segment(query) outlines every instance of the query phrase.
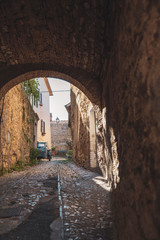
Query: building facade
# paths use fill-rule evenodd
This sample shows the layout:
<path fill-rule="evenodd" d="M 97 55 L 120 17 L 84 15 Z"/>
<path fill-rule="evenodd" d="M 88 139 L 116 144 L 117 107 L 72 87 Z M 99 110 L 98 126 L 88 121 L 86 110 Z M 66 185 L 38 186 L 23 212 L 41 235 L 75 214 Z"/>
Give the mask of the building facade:
<path fill-rule="evenodd" d="M 48 148 L 51 149 L 51 137 L 50 118 L 50 114 L 49 97 L 53 95 L 52 92 L 49 82 L 47 78 L 39 78 L 39 86 L 40 96 L 39 101 L 33 101 L 32 103 L 34 111 L 36 112 L 39 118 L 37 129 L 37 141 L 40 142 L 47 142 Z"/>

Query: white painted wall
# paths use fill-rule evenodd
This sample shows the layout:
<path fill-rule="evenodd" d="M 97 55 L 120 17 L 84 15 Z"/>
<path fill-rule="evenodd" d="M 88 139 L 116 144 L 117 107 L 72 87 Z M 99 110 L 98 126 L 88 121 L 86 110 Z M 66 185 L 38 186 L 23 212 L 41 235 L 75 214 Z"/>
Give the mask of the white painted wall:
<path fill-rule="evenodd" d="M 39 78 L 40 87 L 39 85 L 40 92 L 42 92 L 42 105 L 41 107 L 38 101 L 38 107 L 37 107 L 33 105 L 33 107 L 34 111 L 38 114 L 39 118 L 39 119 L 37 127 L 37 141 L 42 142 L 47 142 L 49 150 L 50 148 L 51 150 L 51 137 L 50 120 L 50 107 L 49 103 L 50 99 L 49 98 L 49 94 L 48 89 L 43 78 Z M 45 130 L 46 134 L 43 136 L 42 137 L 41 128 L 41 120 L 45 121 Z M 45 91 L 47 92 L 44 92 Z"/>

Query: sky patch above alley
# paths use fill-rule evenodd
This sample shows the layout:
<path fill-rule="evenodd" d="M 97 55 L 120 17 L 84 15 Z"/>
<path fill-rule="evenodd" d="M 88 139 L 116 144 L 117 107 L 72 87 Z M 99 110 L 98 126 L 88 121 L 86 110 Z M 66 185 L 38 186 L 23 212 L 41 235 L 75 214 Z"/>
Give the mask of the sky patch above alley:
<path fill-rule="evenodd" d="M 51 88 L 53 92 L 53 96 L 50 96 L 50 111 L 52 114 L 52 120 L 56 120 L 57 116 L 60 120 L 68 120 L 68 113 L 65 107 L 65 105 L 69 103 L 70 101 L 70 83 L 66 81 L 55 78 L 48 78 Z M 64 90 L 66 91 L 63 91 Z"/>

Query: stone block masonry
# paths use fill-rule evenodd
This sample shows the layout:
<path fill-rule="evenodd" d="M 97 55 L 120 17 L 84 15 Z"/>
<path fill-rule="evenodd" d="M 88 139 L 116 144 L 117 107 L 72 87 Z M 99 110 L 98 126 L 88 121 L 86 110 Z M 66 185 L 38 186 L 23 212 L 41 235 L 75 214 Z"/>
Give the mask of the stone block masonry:
<path fill-rule="evenodd" d="M 105 136 L 106 142 L 106 151 L 108 174 L 109 181 L 113 182 L 113 170 L 119 160 L 119 168 L 120 182 L 113 187 L 113 203 L 115 214 L 115 222 L 117 233 L 117 239 L 122 240 L 127 239 L 131 240 L 135 239 L 160 240 L 160 161 L 159 157 L 160 147 L 160 1 L 138 1 L 140 0 L 130 1 L 123 0 L 121 1 L 109 1 L 111 10 L 115 13 L 108 15 L 108 21 L 106 24 L 106 47 L 104 55 L 103 69 L 101 74 L 103 89 L 102 99 L 104 108 L 106 112 Z M 110 164 L 112 166 L 109 171 Z"/>
<path fill-rule="evenodd" d="M 72 137 L 73 158 L 74 162 L 81 166 L 82 166 L 87 169 L 96 169 L 96 171 L 98 166 L 97 159 L 97 146 L 99 143 L 96 138 L 96 117 L 92 103 L 90 101 L 84 93 L 73 85 L 71 85 L 71 114 L 70 118 Z"/>
<path fill-rule="evenodd" d="M 71 134 L 70 130 L 68 126 L 68 121 L 66 120 L 60 120 L 59 122 L 55 121 L 53 121 L 50 123 L 51 127 L 51 143 L 52 147 L 56 147 L 56 151 L 63 152 L 61 151 L 66 152 L 69 148 L 68 144 L 67 146 L 67 141 L 71 142 Z"/>
<path fill-rule="evenodd" d="M 3 111 L 0 128 L 1 132 L 1 140 L 0 138 L 1 144 L 1 151 L 2 159 L 0 159 L 0 170 L 2 175 L 2 171 L 9 170 L 12 166 L 16 164 L 17 161 L 23 161 L 24 163 L 29 162 L 30 147 L 36 147 L 36 137 L 37 133 L 36 129 L 38 118 L 37 114 L 35 114 L 30 103 L 26 94 L 21 84 L 19 84 L 13 88 L 5 95 L 4 100 L 4 106 L 3 104 L 3 100 L 1 100 L 0 111 L 1 113 L 3 107 Z"/>

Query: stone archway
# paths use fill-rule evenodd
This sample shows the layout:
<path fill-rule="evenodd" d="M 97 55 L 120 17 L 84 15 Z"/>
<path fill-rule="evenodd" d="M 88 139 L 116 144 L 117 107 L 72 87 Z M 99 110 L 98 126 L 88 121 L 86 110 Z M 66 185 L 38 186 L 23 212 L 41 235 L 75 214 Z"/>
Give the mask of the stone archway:
<path fill-rule="evenodd" d="M 103 59 L 104 42 L 105 22 L 107 5 L 103 1 L 93 2 L 86 2 L 46 1 L 31 1 L 23 2 L 6 0 L 8 1 L 0 3 L 0 13 L 1 17 L 0 26 L 1 31 L 0 40 L 0 73 L 1 77 L 0 86 L 0 99 L 4 96 L 6 92 L 17 84 L 28 79 L 36 77 L 55 77 L 66 80 L 73 84 L 81 90 L 101 112 L 101 102 L 102 90 L 100 78 L 102 67 L 101 62 Z"/>
<path fill-rule="evenodd" d="M 75 79 L 76 75 L 75 73 L 74 75 L 74 70 L 71 75 L 61 72 L 50 70 L 46 70 L 46 68 L 40 70 L 28 71 L 27 73 L 25 68 L 23 68 L 11 67 L 12 70 L 8 78 L 6 78 L 6 83 L 2 82 L 2 86 L 0 90 L 0 97 L 1 99 L 3 95 L 5 95 L 7 91 L 16 85 L 24 81 L 32 78 L 41 77 L 48 77 L 57 78 L 68 81 L 69 82 L 79 88 L 80 90 L 84 92 L 86 96 L 90 99 L 92 103 L 99 106 L 100 108 L 101 102 L 101 87 L 98 81 L 97 81 L 88 74 L 84 72 L 79 73 Z M 34 68 L 30 66 L 30 67 L 26 69 L 32 69 Z M 5 74 L 7 75 L 7 68 Z"/>
<path fill-rule="evenodd" d="M 0 91 L 0 96 L 3 97 L 8 90 L 20 83 L 28 79 L 44 76 L 51 77 L 55 77 L 60 79 L 65 80 L 69 82 L 74 85 L 84 93 L 92 103 L 96 109 L 96 113 L 97 111 L 100 119 L 101 117 L 101 110 L 100 87 L 97 81 L 96 81 L 90 77 L 88 81 L 89 82 L 85 81 L 80 82 L 80 80 L 75 79 L 72 77 L 66 74 L 59 72 L 47 70 L 37 70 L 33 71 L 27 72 L 16 77 L 8 81 L 8 83 L 3 86 Z M 103 157 L 103 152 L 100 152 L 99 154 L 99 158 L 100 160 L 102 155 Z M 101 140 L 100 145 L 103 145 L 103 138 L 101 135 Z M 101 122 L 97 127 L 97 129 L 101 127 Z M 23 69 L 19 71 L 23 72 L 25 70 Z M 83 76 L 84 78 L 84 74 L 82 74 L 81 77 Z M 13 74 L 15 73 L 13 70 Z M 83 78 L 81 79 L 85 79 L 86 80 L 87 79 Z M 88 75 L 86 74 L 85 74 L 86 76 Z M 89 86 L 90 83 L 90 88 Z"/>
<path fill-rule="evenodd" d="M 68 80 L 83 91 L 89 98 L 93 95 L 92 102 L 100 102 L 101 90 L 100 84 L 101 62 L 101 58 L 103 54 L 104 42 L 103 38 L 105 26 L 105 10 L 103 1 L 93 2 L 83 2 L 50 1 L 31 1 L 23 2 L 6 0 L 8 1 L 0 3 L 0 13 L 1 17 L 0 26 L 1 31 L 0 42 L 0 73 L 2 81 L 0 81 L 0 89 L 2 89 L 0 97 L 11 87 L 17 83 L 33 77 L 41 76 L 52 77 L 57 77 Z M 86 89 L 91 92 L 90 97 L 85 90 Z M 97 14 L 97 8 L 99 14 Z"/>

